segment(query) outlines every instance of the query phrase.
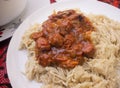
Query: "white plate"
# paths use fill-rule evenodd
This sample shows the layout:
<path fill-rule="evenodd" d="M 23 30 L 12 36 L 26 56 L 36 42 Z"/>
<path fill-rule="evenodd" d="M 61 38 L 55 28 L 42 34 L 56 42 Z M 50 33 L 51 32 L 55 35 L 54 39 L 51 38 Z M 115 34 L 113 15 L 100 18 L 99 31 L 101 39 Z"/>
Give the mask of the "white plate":
<path fill-rule="evenodd" d="M 42 7 L 50 4 L 50 0 L 27 0 L 27 2 L 26 6 L 24 10 L 21 14 L 21 15 L 11 22 L 1 27 L 0 28 L 0 32 L 3 32 L 1 33 L 3 34 L 0 33 L 0 42 L 9 38 L 13 35 L 14 32 L 24 19 L 25 19 L 32 13 Z"/>
<path fill-rule="evenodd" d="M 102 14 L 107 16 L 111 18 L 112 19 L 116 20 L 120 22 L 120 10 L 114 7 L 104 3 L 93 0 L 66 0 L 68 1 L 56 3 L 40 9 L 25 20 L 19 27 L 14 34 L 9 46 L 7 56 L 7 69 L 9 78 L 11 83 L 13 87 L 14 88 L 40 88 L 40 86 L 41 84 L 36 82 L 27 80 L 23 73 L 25 69 L 25 63 L 28 58 L 27 57 L 27 52 L 25 51 L 19 51 L 18 48 L 20 44 L 21 38 L 24 32 L 32 25 L 36 23 L 41 23 L 47 19 L 48 15 L 50 15 L 53 11 L 54 10 L 62 10 L 74 8 L 78 8 L 83 12 L 87 13 Z"/>

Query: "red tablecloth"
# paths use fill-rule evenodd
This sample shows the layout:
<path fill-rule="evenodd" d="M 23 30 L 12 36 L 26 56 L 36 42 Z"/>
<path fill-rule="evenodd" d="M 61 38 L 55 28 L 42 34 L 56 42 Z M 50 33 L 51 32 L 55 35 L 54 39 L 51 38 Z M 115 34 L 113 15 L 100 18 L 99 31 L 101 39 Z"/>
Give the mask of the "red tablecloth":
<path fill-rule="evenodd" d="M 6 67 L 6 54 L 9 43 L 9 42 L 11 38 L 8 39 L 4 41 L 0 42 L 0 88 L 12 88 L 12 87 L 8 78 Z M 120 0 L 97 0 L 100 1 L 105 2 L 110 4 L 116 7 L 120 8 Z M 55 0 L 50 0 L 51 3 L 56 2 Z M 1 32 L 0 31 L 0 33 L 1 33 Z"/>

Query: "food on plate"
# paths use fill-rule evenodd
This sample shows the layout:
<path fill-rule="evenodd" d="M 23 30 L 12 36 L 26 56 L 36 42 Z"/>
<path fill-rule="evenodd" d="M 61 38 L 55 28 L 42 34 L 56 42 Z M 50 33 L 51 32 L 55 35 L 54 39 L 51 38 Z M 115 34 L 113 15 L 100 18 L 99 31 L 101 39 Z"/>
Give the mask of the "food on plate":
<path fill-rule="evenodd" d="M 30 37 L 32 39 L 35 41 L 35 49 L 36 59 L 37 59 L 39 64 L 45 67 L 46 66 L 58 66 L 64 68 L 73 68 L 77 65 L 83 64 L 84 60 L 83 56 L 84 57 L 92 57 L 94 53 L 95 50 L 93 45 L 91 41 L 90 35 L 94 28 L 89 20 L 81 14 L 75 12 L 77 11 L 74 10 L 69 10 L 65 11 L 60 11 L 57 13 L 52 14 L 41 26 L 42 26 L 42 30 L 41 31 L 32 33 Z"/>
<path fill-rule="evenodd" d="M 42 88 L 118 88 L 119 84 L 119 77 L 118 72 L 120 57 L 120 39 L 119 41 L 120 33 L 120 23 L 112 20 L 104 16 L 98 15 L 88 14 L 88 15 L 81 12 L 77 10 L 71 9 L 69 10 L 59 11 L 54 13 L 48 17 L 48 19 L 41 24 L 36 24 L 33 26 L 28 30 L 27 30 L 23 36 L 20 47 L 22 49 L 26 49 L 28 52 L 28 59 L 26 63 L 25 73 L 28 79 L 31 80 L 35 80 L 43 84 Z"/>

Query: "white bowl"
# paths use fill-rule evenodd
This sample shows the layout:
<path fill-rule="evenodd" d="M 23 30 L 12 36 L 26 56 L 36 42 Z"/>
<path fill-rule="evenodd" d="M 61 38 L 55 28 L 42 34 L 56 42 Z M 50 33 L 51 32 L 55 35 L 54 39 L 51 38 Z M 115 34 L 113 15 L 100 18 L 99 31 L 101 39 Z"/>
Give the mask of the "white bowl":
<path fill-rule="evenodd" d="M 27 0 L 0 0 L 0 26 L 4 25 L 16 18 L 16 17 L 20 15 L 20 14 L 23 10 L 25 7 Z"/>

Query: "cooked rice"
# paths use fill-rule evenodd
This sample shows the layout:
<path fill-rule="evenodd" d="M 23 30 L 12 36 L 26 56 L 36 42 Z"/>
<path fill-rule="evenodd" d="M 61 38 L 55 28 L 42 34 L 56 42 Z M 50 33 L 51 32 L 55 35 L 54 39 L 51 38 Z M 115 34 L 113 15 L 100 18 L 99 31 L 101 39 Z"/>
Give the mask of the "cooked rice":
<path fill-rule="evenodd" d="M 41 29 L 41 25 L 39 24 L 37 24 L 32 27 L 24 34 L 21 44 L 21 49 L 27 49 L 27 50 L 29 54 L 29 58 L 26 63 L 26 68 L 25 72 L 28 79 L 31 80 L 35 80 L 38 82 L 42 82 L 43 84 L 42 88 L 119 88 L 119 82 L 120 84 L 119 77 L 118 69 L 120 66 L 120 23 L 112 20 L 104 16 L 102 16 L 90 14 L 91 15 L 86 15 L 90 20 L 93 24 L 96 29 L 96 31 L 92 32 L 91 37 L 96 49 L 96 51 L 94 57 L 86 62 L 85 62 L 83 66 L 77 66 L 74 68 L 70 70 L 65 69 L 58 67 L 43 67 L 39 65 L 37 61 L 36 62 L 34 47 L 35 49 L 35 42 L 29 37 L 31 33 L 42 30 Z"/>

